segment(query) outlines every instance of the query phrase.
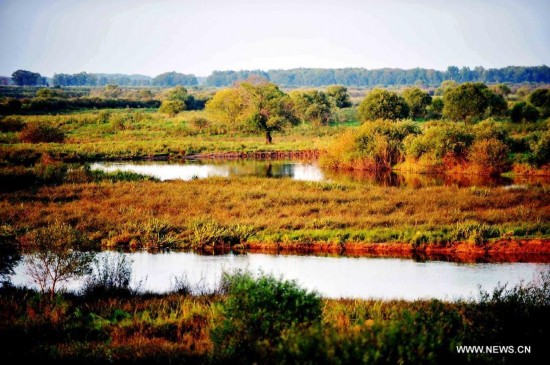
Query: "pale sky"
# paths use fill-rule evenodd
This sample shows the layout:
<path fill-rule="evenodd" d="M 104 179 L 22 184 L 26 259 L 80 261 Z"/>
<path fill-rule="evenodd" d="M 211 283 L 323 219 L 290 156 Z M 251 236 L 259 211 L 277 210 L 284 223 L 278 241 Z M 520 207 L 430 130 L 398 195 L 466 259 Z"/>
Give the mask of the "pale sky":
<path fill-rule="evenodd" d="M 300 67 L 336 68 L 345 67 L 364 67 L 369 69 L 386 67 L 405 68 L 423 67 L 444 70 L 450 65 L 491 67 L 550 65 L 550 0 L 273 0 L 0 0 L 0 75 L 9 75 L 17 69 L 28 69 L 49 77 L 55 73 L 98 72 L 155 75 L 169 70 L 205 76 L 214 70 L 269 69 L 284 69 Z"/>

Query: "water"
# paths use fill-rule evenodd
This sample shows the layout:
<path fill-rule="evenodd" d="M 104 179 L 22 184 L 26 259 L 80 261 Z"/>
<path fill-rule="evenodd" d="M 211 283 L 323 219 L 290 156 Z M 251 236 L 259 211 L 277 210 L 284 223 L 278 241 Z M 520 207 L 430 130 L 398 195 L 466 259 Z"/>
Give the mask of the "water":
<path fill-rule="evenodd" d="M 475 297 L 478 292 L 478 285 L 489 292 L 500 283 L 508 283 L 511 287 L 523 280 L 530 281 L 539 273 L 550 268 L 550 264 L 528 263 L 484 263 L 468 264 L 437 261 L 418 262 L 408 259 L 382 258 L 366 258 L 253 254 L 207 256 L 186 252 L 151 253 L 139 252 L 127 254 L 132 260 L 134 284 L 142 280 L 142 289 L 158 292 L 170 291 L 174 276 L 186 275 L 192 284 L 200 283 L 211 289 L 218 283 L 223 270 L 247 269 L 256 274 L 260 272 L 268 273 L 288 279 L 295 279 L 301 287 L 319 292 L 322 296 L 332 298 L 373 298 L 394 299 L 399 298 L 411 300 L 422 298 L 436 298 L 449 300 Z M 16 268 L 12 282 L 17 285 L 29 285 L 30 281 L 26 275 L 25 263 L 23 259 Z M 78 289 L 82 282 L 72 281 L 66 289 L 73 290 Z M 103 252 L 98 255 L 117 255 L 111 252 Z"/>
<path fill-rule="evenodd" d="M 466 175 L 459 176 L 391 173 L 379 174 L 363 171 L 333 171 L 321 169 L 315 162 L 305 162 L 285 160 L 270 160 L 242 159 L 240 160 L 188 160 L 180 162 L 158 161 L 106 162 L 92 163 L 91 168 L 111 172 L 119 170 L 134 172 L 155 177 L 163 181 L 176 179 L 187 180 L 215 177 L 231 178 L 249 176 L 269 178 L 287 178 L 304 181 L 357 181 L 382 186 L 404 186 L 419 187 L 444 185 L 473 186 L 512 186 L 521 188 L 533 184 L 550 184 L 550 177 L 517 177 L 513 179 L 509 178 Z"/>

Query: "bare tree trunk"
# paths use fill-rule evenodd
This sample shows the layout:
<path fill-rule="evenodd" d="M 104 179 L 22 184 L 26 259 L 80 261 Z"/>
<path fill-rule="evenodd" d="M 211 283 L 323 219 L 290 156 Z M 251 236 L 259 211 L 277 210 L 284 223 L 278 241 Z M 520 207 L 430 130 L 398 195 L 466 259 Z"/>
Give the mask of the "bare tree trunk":
<path fill-rule="evenodd" d="M 265 137 L 266 139 L 266 144 L 271 144 L 272 142 L 272 137 L 270 131 L 266 131 Z"/>

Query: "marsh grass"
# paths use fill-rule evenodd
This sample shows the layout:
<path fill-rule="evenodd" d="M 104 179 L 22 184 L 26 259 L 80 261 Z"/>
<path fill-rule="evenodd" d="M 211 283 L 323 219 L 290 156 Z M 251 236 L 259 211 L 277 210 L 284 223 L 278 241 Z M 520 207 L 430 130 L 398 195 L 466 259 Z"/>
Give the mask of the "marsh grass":
<path fill-rule="evenodd" d="M 111 247 L 174 247 L 185 248 L 211 246 L 220 243 L 229 246 L 250 242 L 269 243 L 331 242 L 339 244 L 350 242 L 407 242 L 415 245 L 469 241 L 476 245 L 487 244 L 490 239 L 521 237 L 547 238 L 550 233 L 550 204 L 547 186 L 533 186 L 528 189 L 487 188 L 463 188 L 452 186 L 421 188 L 371 186 L 355 183 L 305 183 L 283 179 L 275 180 L 248 177 L 236 179 L 217 178 L 169 182 L 133 181 L 66 184 L 0 194 L 0 221 L 12 227 L 17 232 L 31 231 L 52 221 L 69 222 L 98 246 Z"/>

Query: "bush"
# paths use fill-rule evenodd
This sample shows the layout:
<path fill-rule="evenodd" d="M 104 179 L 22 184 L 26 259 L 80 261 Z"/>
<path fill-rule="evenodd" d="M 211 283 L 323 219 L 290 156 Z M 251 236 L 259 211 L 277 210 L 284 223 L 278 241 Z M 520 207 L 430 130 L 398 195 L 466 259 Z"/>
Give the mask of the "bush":
<path fill-rule="evenodd" d="M 207 128 L 211 125 L 211 122 L 207 119 L 203 117 L 199 117 L 197 116 L 190 118 L 190 119 L 188 123 L 194 129 L 198 131 L 201 131 Z"/>
<path fill-rule="evenodd" d="M 372 123 L 366 123 L 356 130 L 351 130 L 338 137 L 329 147 L 326 153 L 321 157 L 320 164 L 326 167 L 336 169 L 351 169 L 381 171 L 382 170 L 389 170 L 395 164 L 403 160 L 403 141 L 406 136 L 419 133 L 418 126 L 411 122 L 394 122 L 386 120 L 379 120 Z"/>
<path fill-rule="evenodd" d="M 127 295 L 131 293 L 130 284 L 132 273 L 132 261 L 128 259 L 125 254 L 109 254 L 99 257 L 94 258 L 93 265 L 93 269 L 92 273 L 85 282 L 82 290 L 82 294 L 98 297 L 103 297 L 115 295 Z"/>
<path fill-rule="evenodd" d="M 284 332 L 293 329 L 304 329 L 311 325 L 320 321 L 321 315 L 321 300 L 318 294 L 301 289 L 294 281 L 282 281 L 270 276 L 260 276 L 257 280 L 248 273 L 237 273 L 224 278 L 228 283 L 228 295 L 221 307 L 221 315 L 223 320 L 214 327 L 211 333 L 211 337 L 214 345 L 214 355 L 218 360 L 239 363 L 258 363 L 273 362 L 273 355 Z"/>
<path fill-rule="evenodd" d="M 496 139 L 493 138 L 489 139 L 477 140 L 472 146 L 467 158 L 477 173 L 491 175 L 498 175 L 508 170 L 510 166 L 510 160 L 508 155 L 510 151 L 507 145 Z"/>
<path fill-rule="evenodd" d="M 20 142 L 31 143 L 48 143 L 52 142 L 59 143 L 63 143 L 66 137 L 63 131 L 58 128 L 38 123 L 28 123 L 23 129 L 20 133 L 18 138 Z"/>
<path fill-rule="evenodd" d="M 514 104 L 510 112 L 510 118 L 513 123 L 519 123 L 524 121 L 529 122 L 535 122 L 539 117 L 539 113 L 537 109 L 533 105 L 523 102 L 519 102 Z"/>
<path fill-rule="evenodd" d="M 446 123 L 439 122 L 426 125 L 422 134 L 412 135 L 405 139 L 404 143 L 407 157 L 415 159 L 419 159 L 423 158 L 436 165 L 442 164 L 444 158 L 461 159 L 465 158 L 470 147 L 474 139 L 474 135 L 463 126 L 456 123 Z"/>
<path fill-rule="evenodd" d="M 158 112 L 167 114 L 172 117 L 174 116 L 185 109 L 185 105 L 182 101 L 178 100 L 164 100 L 161 105 Z"/>
<path fill-rule="evenodd" d="M 538 133 L 535 135 L 533 140 L 530 144 L 531 154 L 530 158 L 530 162 L 538 166 L 541 166 L 550 163 L 550 131 L 547 131 L 543 133 Z"/>
<path fill-rule="evenodd" d="M 25 124 L 20 117 L 14 116 L 6 116 L 0 120 L 0 132 L 18 132 L 22 130 L 24 128 Z"/>

